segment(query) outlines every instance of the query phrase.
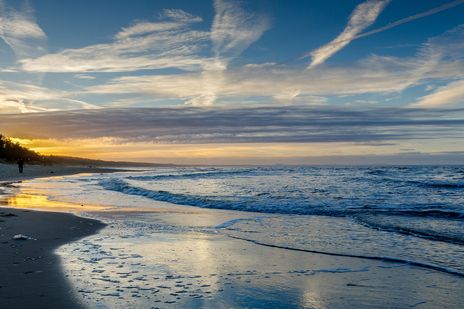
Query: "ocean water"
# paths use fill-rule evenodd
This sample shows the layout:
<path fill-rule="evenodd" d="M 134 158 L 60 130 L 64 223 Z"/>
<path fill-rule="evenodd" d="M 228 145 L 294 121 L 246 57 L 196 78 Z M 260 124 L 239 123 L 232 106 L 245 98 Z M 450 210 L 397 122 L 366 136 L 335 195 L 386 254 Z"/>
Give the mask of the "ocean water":
<path fill-rule="evenodd" d="M 160 168 L 146 171 L 51 178 L 46 182 L 39 180 L 32 187 L 48 190 L 47 194 L 52 199 L 120 207 L 149 207 L 152 201 L 161 201 L 179 205 L 260 213 L 246 219 L 233 220 L 218 227 L 238 237 L 255 240 L 256 233 L 264 240 L 286 246 L 354 255 L 365 255 L 357 247 L 356 242 L 362 240 L 363 251 L 372 253 L 372 249 L 365 244 L 372 242 L 372 246 L 394 257 L 407 256 L 402 247 L 412 248 L 410 260 L 429 260 L 435 264 L 464 273 L 464 257 L 461 252 L 464 241 L 464 167 L 401 166 L 397 167 L 206 167 Z M 310 225 L 313 220 L 312 214 L 329 221 L 328 230 Z M 396 253 L 379 247 L 395 243 Z M 330 245 L 322 238 L 331 238 Z M 440 253 L 443 257 L 432 258 Z M 242 232 L 253 229 L 253 233 Z"/>
<path fill-rule="evenodd" d="M 68 266 L 70 273 L 78 276 L 82 286 L 100 286 L 100 301 L 106 297 L 115 299 L 108 307 L 115 306 L 125 293 L 123 289 L 109 292 L 112 281 L 128 280 L 136 267 L 157 263 L 136 261 L 143 256 L 150 255 L 145 247 L 136 245 L 142 238 L 151 239 L 153 248 L 162 239 L 185 233 L 195 235 L 194 242 L 198 242 L 198 235 L 219 235 L 267 248 L 279 248 L 294 252 L 319 253 L 336 257 L 413 266 L 426 272 L 435 272 L 451 276 L 453 284 L 462 285 L 464 274 L 464 166 L 342 167 L 279 167 L 192 167 L 162 168 L 107 174 L 78 175 L 35 180 L 23 183 L 19 187 L 22 192 L 45 195 L 50 200 L 88 205 L 107 205 L 105 211 L 89 211 L 86 215 L 106 221 L 113 229 L 104 236 L 80 242 L 61 251 L 71 261 Z M 331 268 L 307 271 L 299 274 L 362 272 L 369 267 L 361 264 L 357 269 Z M 84 281 L 110 265 L 119 265 L 109 272 L 123 277 L 116 280 L 109 274 L 94 281 Z M 190 215 L 189 210 L 206 209 L 218 214 L 215 220 L 204 219 L 204 213 Z M 150 209 L 159 210 L 163 213 L 173 210 L 174 215 L 165 220 L 150 214 Z M 198 297 L 209 288 L 214 284 L 208 281 L 198 283 Z M 93 292 L 81 287 L 81 292 L 90 299 Z M 82 267 L 82 263 L 95 264 L 106 262 L 103 266 Z M 122 261 L 132 260 L 132 268 Z M 154 272 L 163 273 L 162 269 L 156 268 Z M 293 275 L 299 270 L 288 270 Z M 386 307 L 399 305 L 385 303 Z M 166 267 L 171 259 L 166 257 Z M 116 249 L 122 242 L 126 245 Z M 81 274 L 89 271 L 87 277 Z"/>

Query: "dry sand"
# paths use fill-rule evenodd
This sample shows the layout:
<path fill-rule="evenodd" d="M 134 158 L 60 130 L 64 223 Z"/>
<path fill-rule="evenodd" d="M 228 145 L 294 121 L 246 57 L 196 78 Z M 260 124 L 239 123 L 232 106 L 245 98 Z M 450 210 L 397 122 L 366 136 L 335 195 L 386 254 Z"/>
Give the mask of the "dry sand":
<path fill-rule="evenodd" d="M 48 166 L 40 165 L 24 165 L 24 171 L 21 175 L 16 164 L 4 164 L 0 163 L 0 182 L 10 182 L 34 178 L 66 175 L 82 173 L 103 173 L 119 171 L 120 170 L 109 168 L 90 167 L 74 166 L 58 166 L 52 165 Z"/>

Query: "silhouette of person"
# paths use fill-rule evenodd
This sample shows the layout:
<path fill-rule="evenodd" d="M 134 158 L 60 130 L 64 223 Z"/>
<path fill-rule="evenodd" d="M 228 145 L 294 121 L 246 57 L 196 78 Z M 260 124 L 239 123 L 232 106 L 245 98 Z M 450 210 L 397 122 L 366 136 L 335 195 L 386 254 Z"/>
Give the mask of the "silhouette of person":
<path fill-rule="evenodd" d="M 17 162 L 19 170 L 19 173 L 23 173 L 24 161 L 21 159 L 20 158 Z"/>

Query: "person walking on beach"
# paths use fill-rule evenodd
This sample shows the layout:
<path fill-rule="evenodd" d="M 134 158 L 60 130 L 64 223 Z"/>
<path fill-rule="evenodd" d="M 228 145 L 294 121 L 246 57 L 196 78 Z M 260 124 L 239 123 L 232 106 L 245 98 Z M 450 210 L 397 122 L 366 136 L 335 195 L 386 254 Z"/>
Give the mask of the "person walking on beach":
<path fill-rule="evenodd" d="M 19 173 L 23 173 L 24 161 L 21 159 L 20 158 L 17 162 L 19 171 Z"/>

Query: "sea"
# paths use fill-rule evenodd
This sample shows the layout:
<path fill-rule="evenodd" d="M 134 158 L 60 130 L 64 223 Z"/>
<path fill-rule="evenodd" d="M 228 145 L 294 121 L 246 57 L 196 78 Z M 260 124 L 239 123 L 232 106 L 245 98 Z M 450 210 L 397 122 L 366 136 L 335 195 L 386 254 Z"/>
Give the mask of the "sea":
<path fill-rule="evenodd" d="M 181 276 L 178 272 L 165 269 L 169 263 L 169 245 L 178 235 L 187 233 L 198 238 L 208 235 L 230 238 L 250 245 L 296 252 L 382 263 L 389 265 L 408 265 L 429 273 L 439 273 L 450 277 L 454 284 L 463 287 L 464 273 L 464 166 L 376 166 L 354 167 L 327 166 L 319 167 L 302 166 L 230 167 L 161 167 L 146 169 L 129 169 L 118 173 L 86 174 L 32 180 L 16 185 L 23 196 L 44 196 L 51 202 L 78 204 L 84 207 L 82 214 L 109 223 L 110 231 L 59 249 L 68 271 L 73 276 L 83 299 L 100 303 L 102 308 L 118 306 L 126 307 L 128 294 L 135 305 L 147 296 L 131 293 L 131 285 L 145 286 L 152 295 L 161 295 L 166 288 L 170 290 L 160 299 L 161 305 L 180 303 L 187 293 L 193 299 L 209 298 L 224 287 L 208 292 L 214 284 L 210 281 L 195 283 L 195 274 Z M 151 266 L 158 277 L 174 279 L 172 287 L 146 285 L 146 272 L 137 269 L 157 262 L 140 259 L 151 251 L 136 246 L 140 239 L 150 238 L 155 242 L 163 242 L 167 247 L 160 248 L 153 245 L 153 250 L 164 250 L 164 265 Z M 330 267 L 311 271 L 331 273 L 363 272 L 362 263 L 360 268 Z M 188 292 L 182 278 L 198 288 L 196 293 Z M 427 307 L 427 302 L 418 298 L 410 304 Z M 106 206 L 102 211 L 94 211 L 86 205 Z M 196 276 L 207 277 L 203 270 Z M 385 307 L 399 305 L 386 302 Z M 173 292 L 177 281 L 179 291 Z M 159 219 L 159 214 L 164 214 L 164 220 Z M 313 303 L 307 307 L 319 308 Z M 295 308 L 302 304 L 295 301 Z"/>

